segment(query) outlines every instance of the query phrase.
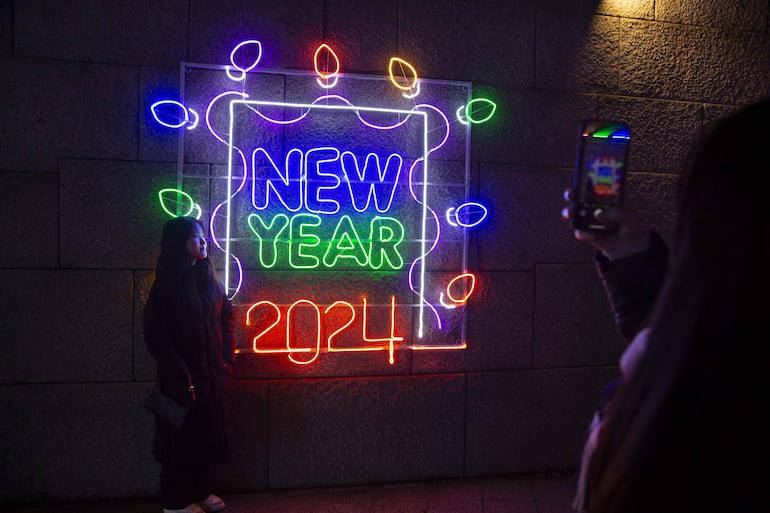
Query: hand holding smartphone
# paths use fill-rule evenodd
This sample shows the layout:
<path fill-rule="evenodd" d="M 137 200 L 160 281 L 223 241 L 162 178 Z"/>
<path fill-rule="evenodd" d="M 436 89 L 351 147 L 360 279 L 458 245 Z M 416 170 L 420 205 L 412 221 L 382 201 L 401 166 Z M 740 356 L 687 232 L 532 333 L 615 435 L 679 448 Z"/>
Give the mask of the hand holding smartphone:
<path fill-rule="evenodd" d="M 581 121 L 578 143 L 577 159 L 573 179 L 571 218 L 574 230 L 609 232 L 617 230 L 619 225 L 600 221 L 597 217 L 608 207 L 623 205 L 630 139 L 630 128 L 626 122 L 594 119 Z"/>

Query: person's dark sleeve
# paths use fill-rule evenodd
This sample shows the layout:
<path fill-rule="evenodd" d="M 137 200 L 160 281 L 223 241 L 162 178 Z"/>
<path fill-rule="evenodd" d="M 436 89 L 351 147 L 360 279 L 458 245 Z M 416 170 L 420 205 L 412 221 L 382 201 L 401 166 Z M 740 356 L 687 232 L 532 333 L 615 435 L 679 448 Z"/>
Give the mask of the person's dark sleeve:
<path fill-rule="evenodd" d="M 637 333 L 647 325 L 650 315 L 663 283 L 668 269 L 668 248 L 658 233 L 650 232 L 650 249 L 616 260 L 610 260 L 600 252 L 595 255 L 595 264 L 611 306 L 618 330 L 627 342 L 631 341 Z"/>
<path fill-rule="evenodd" d="M 221 314 L 222 338 L 223 345 L 222 347 L 223 355 L 223 359 L 229 364 L 233 365 L 234 355 L 234 321 L 232 303 L 224 293 Z"/>

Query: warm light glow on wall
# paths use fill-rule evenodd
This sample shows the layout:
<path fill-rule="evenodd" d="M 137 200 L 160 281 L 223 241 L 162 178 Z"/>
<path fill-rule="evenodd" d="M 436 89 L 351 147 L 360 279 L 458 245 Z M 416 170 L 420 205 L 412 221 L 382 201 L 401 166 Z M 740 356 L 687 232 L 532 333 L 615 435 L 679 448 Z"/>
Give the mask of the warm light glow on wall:
<path fill-rule="evenodd" d="M 208 220 L 212 258 L 222 270 L 224 281 L 251 345 L 237 348 L 238 354 L 283 355 L 296 365 L 310 365 L 323 353 L 387 352 L 392 365 L 397 350 L 451 350 L 465 347 L 465 306 L 472 300 L 477 278 L 466 269 L 468 230 L 479 229 L 489 213 L 486 205 L 469 197 L 468 179 L 470 127 L 491 120 L 497 107 L 490 99 L 472 97 L 470 83 L 423 80 L 413 65 L 399 57 L 390 58 L 386 76 L 344 75 L 336 52 L 327 44 L 318 45 L 313 57 L 313 73 L 259 68 L 264 47 L 252 38 L 235 46 L 227 66 L 182 65 L 183 100 L 162 99 L 150 105 L 151 114 L 161 126 L 178 131 L 180 144 L 179 186 L 159 191 L 160 205 L 170 215 L 191 215 Z M 275 272 L 307 276 L 301 289 L 280 288 L 267 297 L 261 282 Z M 337 298 L 312 291 L 313 274 L 338 279 Z M 210 162 L 227 168 L 225 175 L 200 176 L 187 171 L 187 163 Z M 383 283 L 398 288 L 383 298 Z M 427 92 L 433 103 L 416 101 Z M 361 290 L 350 289 L 350 283 L 363 284 Z M 221 92 L 213 88 L 233 84 Z"/>
<path fill-rule="evenodd" d="M 599 0 L 599 4 L 597 7 L 598 12 L 615 12 L 620 9 L 627 9 L 635 4 L 639 4 L 641 0 Z"/>

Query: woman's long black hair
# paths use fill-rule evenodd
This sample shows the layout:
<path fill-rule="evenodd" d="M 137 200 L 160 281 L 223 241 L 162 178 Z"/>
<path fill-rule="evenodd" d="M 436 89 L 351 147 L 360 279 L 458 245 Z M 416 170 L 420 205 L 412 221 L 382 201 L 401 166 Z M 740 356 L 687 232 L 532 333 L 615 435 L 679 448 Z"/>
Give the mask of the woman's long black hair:
<path fill-rule="evenodd" d="M 770 99 L 741 109 L 713 125 L 688 158 L 669 274 L 656 304 L 646 353 L 635 373 L 619 387 L 599 437 L 589 472 L 589 513 L 612 513 L 706 511 L 767 511 L 765 488 L 770 475 L 770 424 L 765 411 L 769 403 L 765 391 L 770 362 L 767 321 L 770 314 Z"/>
<path fill-rule="evenodd" d="M 191 263 L 186 244 L 193 235 L 203 230 L 202 224 L 193 217 L 176 217 L 167 221 L 163 227 L 161 239 L 161 250 L 157 262 L 155 274 L 155 286 L 166 304 L 170 307 L 173 313 L 180 316 L 190 315 L 203 316 L 205 312 L 209 311 L 220 286 L 215 270 L 208 257 Z"/>

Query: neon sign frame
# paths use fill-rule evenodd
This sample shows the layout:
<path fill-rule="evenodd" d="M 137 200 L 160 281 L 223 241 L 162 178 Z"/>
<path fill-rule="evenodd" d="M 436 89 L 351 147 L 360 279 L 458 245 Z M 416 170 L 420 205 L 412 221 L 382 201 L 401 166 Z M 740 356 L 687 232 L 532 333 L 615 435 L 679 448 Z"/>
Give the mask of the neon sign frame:
<path fill-rule="evenodd" d="M 162 207 L 169 215 L 208 217 L 212 249 L 217 249 L 226 287 L 251 342 L 236 349 L 240 354 L 285 354 L 293 364 L 306 365 L 316 361 L 320 353 L 387 351 L 389 364 L 394 364 L 396 349 L 447 350 L 465 349 L 465 307 L 475 290 L 475 276 L 467 270 L 468 231 L 481 225 L 489 212 L 482 203 L 469 199 L 469 143 L 471 126 L 489 120 L 496 110 L 493 101 L 472 97 L 470 83 L 419 80 L 415 68 L 397 56 L 390 60 L 387 77 L 340 74 L 340 61 L 329 45 L 320 45 L 314 55 L 315 72 L 257 69 L 263 51 L 260 41 L 247 40 L 233 48 L 230 65 L 220 66 L 181 63 L 181 100 L 165 99 L 152 103 L 151 110 L 156 122 L 179 133 L 178 189 L 163 189 L 157 193 Z M 337 299 L 321 303 L 303 293 L 298 299 L 284 303 L 259 297 L 243 303 L 239 293 L 249 269 L 265 273 L 278 268 L 279 244 L 288 257 L 282 268 L 308 273 L 323 263 L 346 279 L 352 266 L 367 267 L 374 277 L 404 273 L 413 298 L 397 306 L 395 294 L 390 294 L 387 304 L 375 304 L 363 293 L 359 302 Z M 269 134 L 257 142 L 248 139 L 255 133 L 287 135 L 287 127 L 316 123 L 323 112 L 341 127 L 353 120 L 363 131 L 417 133 L 419 152 L 407 143 L 398 150 L 362 149 L 361 141 L 344 151 L 327 141 L 307 143 L 313 137 L 294 137 L 295 145 L 276 147 Z M 188 154 L 202 139 L 194 139 L 202 126 L 228 151 L 225 163 L 221 145 L 203 159 L 227 167 L 225 196 L 212 185 L 208 206 L 199 204 L 191 192 L 201 177 L 185 172 Z M 464 187 L 464 194 L 438 212 L 428 191 L 435 185 L 429 179 L 434 160 L 454 169 L 459 161 L 465 174 L 462 182 L 447 187 Z M 428 257 L 442 243 L 441 230 L 455 234 L 447 240 L 460 249 L 459 268 L 443 279 L 437 293 L 433 279 L 429 293 L 425 275 L 448 275 L 440 266 L 429 270 Z M 387 99 L 385 107 L 348 99 L 360 86 L 386 80 L 402 100 Z M 418 242 L 402 235 L 414 233 L 413 224 L 407 228 L 389 213 L 400 186 L 411 199 L 399 202 L 402 216 L 419 210 Z M 415 100 L 419 95 L 444 87 L 451 93 L 454 124 L 441 108 Z M 249 80 L 256 77 L 262 86 L 283 82 L 282 98 L 249 87 Z M 213 83 L 222 82 L 221 75 L 240 85 L 204 101 Z M 331 236 L 322 237 L 313 232 L 335 215 L 337 224 Z M 378 321 L 384 336 L 371 335 L 375 305 L 385 312 Z M 244 243 L 257 247 L 258 258 L 243 265 Z M 401 321 L 405 307 L 414 315 L 408 335 Z M 349 191 L 347 211 L 342 211 L 336 189 Z M 289 99 L 289 82 L 303 83 L 297 98 Z M 452 132 L 450 160 L 443 160 L 439 151 L 449 140 Z M 361 237 L 360 218 L 370 223 L 368 237 Z M 197 84 L 191 78 L 198 70 L 211 76 Z M 329 93 L 340 85 L 348 86 L 346 96 Z M 322 94 L 308 96 L 310 78 Z M 409 263 L 397 260 L 402 242 Z M 311 253 L 322 246 L 326 248 L 322 261 Z M 266 223 L 260 215 L 272 208 L 272 219 Z M 312 263 L 316 265 L 293 265 L 291 257 Z M 296 324 L 304 324 L 304 330 L 291 331 Z M 409 170 L 401 184 L 402 166 Z M 355 192 L 368 191 L 362 201 Z M 272 159 L 271 150 L 285 158 Z M 265 199 L 258 202 L 258 186 Z M 373 205 L 376 215 L 367 219 Z M 251 123 L 245 130 L 242 119 Z M 249 203 L 238 197 L 250 196 Z"/>

